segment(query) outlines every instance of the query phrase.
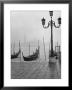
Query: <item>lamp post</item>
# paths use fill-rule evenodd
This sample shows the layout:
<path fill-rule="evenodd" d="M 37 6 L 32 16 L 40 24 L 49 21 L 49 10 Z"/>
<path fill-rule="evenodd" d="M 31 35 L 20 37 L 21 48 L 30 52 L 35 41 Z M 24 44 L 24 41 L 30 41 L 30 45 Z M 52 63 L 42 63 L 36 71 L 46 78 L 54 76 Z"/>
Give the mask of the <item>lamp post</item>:
<path fill-rule="evenodd" d="M 51 27 L 51 55 L 49 56 L 53 57 L 54 56 L 53 51 L 53 25 L 55 28 L 59 28 L 61 24 L 61 18 L 59 16 L 58 21 L 58 26 L 55 25 L 55 20 L 54 22 L 52 18 L 53 16 L 53 11 L 49 11 L 51 19 L 48 23 L 47 27 L 46 25 L 45 27 L 45 21 L 44 16 L 42 20 L 41 19 L 43 27 L 43 28 L 47 29 L 50 25 Z"/>

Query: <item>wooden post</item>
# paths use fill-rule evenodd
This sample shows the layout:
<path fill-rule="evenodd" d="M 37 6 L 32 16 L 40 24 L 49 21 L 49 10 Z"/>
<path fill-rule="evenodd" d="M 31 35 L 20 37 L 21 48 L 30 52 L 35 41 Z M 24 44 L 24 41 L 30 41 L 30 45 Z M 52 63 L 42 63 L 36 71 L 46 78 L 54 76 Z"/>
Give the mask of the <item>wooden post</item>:
<path fill-rule="evenodd" d="M 21 47 L 20 42 L 19 40 L 19 45 L 20 57 L 20 63 L 21 61 Z"/>
<path fill-rule="evenodd" d="M 15 56 L 15 43 L 14 41 L 13 53 Z"/>
<path fill-rule="evenodd" d="M 39 54 L 39 58 L 40 56 L 40 51 L 39 40 L 38 39 L 38 44 Z"/>
<path fill-rule="evenodd" d="M 12 42 L 11 44 L 11 55 L 12 53 Z"/>
<path fill-rule="evenodd" d="M 29 56 L 30 54 L 30 41 L 29 43 Z"/>
<path fill-rule="evenodd" d="M 51 51 L 50 48 L 50 42 L 49 45 L 49 51 Z"/>
<path fill-rule="evenodd" d="M 44 50 L 45 59 L 46 61 L 46 57 L 45 46 L 44 38 L 43 36 L 43 40 Z"/>

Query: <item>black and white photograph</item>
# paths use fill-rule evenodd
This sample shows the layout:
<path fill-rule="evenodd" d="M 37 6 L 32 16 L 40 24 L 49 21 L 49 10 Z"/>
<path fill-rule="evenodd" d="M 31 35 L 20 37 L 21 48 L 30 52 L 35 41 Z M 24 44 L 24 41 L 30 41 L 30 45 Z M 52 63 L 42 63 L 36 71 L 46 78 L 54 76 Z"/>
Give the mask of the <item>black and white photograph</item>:
<path fill-rule="evenodd" d="M 68 22 L 69 24 L 68 17 L 68 4 L 5 4 L 4 7 L 4 48 L 5 48 L 4 51 L 4 82 L 5 86 L 53 86 L 67 85 L 68 83 Z"/>
<path fill-rule="evenodd" d="M 61 79 L 61 11 L 42 11 L 32 10 L 29 10 L 25 11 L 11 11 L 10 14 L 10 19 L 11 41 L 11 79 Z"/>

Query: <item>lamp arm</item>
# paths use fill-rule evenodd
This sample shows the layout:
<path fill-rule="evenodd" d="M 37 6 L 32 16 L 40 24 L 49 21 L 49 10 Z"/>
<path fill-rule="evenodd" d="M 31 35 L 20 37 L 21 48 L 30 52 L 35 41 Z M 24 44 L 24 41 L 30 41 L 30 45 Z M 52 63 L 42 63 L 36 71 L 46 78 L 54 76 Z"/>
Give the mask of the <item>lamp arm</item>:
<path fill-rule="evenodd" d="M 57 26 L 56 27 L 54 20 L 53 23 L 55 28 L 60 28 L 61 25 L 60 24 Z"/>
<path fill-rule="evenodd" d="M 45 29 L 49 27 L 50 23 L 50 21 L 49 21 L 47 26 L 44 26 L 43 24 L 43 28 L 45 28 Z"/>

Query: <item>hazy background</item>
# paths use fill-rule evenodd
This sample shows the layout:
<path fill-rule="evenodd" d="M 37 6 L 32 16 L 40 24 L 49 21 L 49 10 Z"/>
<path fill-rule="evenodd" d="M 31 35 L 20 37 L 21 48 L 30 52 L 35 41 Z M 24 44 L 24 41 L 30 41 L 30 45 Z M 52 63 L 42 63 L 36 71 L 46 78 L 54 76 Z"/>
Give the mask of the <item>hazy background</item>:
<path fill-rule="evenodd" d="M 18 49 L 18 44 L 20 39 L 20 41 L 22 50 L 24 53 L 24 55 L 28 55 L 29 50 L 28 46 L 29 48 L 29 41 L 30 43 L 30 49 L 32 53 L 36 48 L 38 45 L 38 41 L 39 39 L 40 51 L 41 52 L 42 52 L 41 54 L 43 55 L 43 49 L 44 51 L 43 46 L 44 48 L 43 43 L 43 36 L 44 38 L 45 44 L 46 54 L 48 54 L 50 42 L 51 36 L 51 27 L 47 28 L 49 29 L 44 29 L 42 25 L 41 19 L 44 17 L 46 20 L 46 27 L 49 20 L 50 22 L 50 18 L 49 11 L 47 11 L 43 10 L 45 11 L 36 10 L 38 11 L 34 10 L 35 11 L 31 10 L 29 10 L 24 11 L 11 11 L 10 14 L 10 23 L 11 27 L 10 25 L 11 29 L 11 41 L 12 47 L 15 42 L 16 50 Z M 53 27 L 53 36 L 54 47 L 55 49 L 55 45 L 57 44 L 57 41 L 60 46 L 61 42 L 61 28 L 57 28 Z M 58 24 L 58 17 L 61 17 L 61 11 L 54 11 L 53 14 L 53 19 L 56 23 L 57 26 Z"/>

